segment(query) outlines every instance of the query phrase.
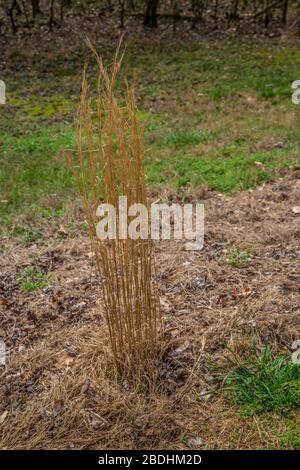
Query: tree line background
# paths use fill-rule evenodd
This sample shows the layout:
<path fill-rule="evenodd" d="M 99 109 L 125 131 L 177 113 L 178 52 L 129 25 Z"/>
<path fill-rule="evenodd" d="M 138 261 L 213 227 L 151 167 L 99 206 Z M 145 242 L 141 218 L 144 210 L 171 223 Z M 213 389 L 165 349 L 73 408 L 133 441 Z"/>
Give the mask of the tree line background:
<path fill-rule="evenodd" d="M 300 35 L 300 0 L 101 0 L 97 1 L 81 0 L 0 0 L 0 34 L 15 33 L 20 30 L 25 32 L 37 27 L 46 26 L 50 31 L 61 26 L 67 22 L 70 17 L 88 17 L 92 15 L 100 18 L 99 22 L 107 15 L 113 15 L 117 20 L 120 28 L 125 28 L 127 19 L 135 16 L 140 23 L 146 28 L 156 30 L 163 19 L 169 21 L 175 32 L 179 24 L 185 23 L 192 29 L 203 27 L 213 30 L 218 29 L 226 30 L 235 27 L 243 31 L 246 24 L 258 27 L 263 31 L 276 30 L 281 31 L 285 29 L 294 30 Z"/>

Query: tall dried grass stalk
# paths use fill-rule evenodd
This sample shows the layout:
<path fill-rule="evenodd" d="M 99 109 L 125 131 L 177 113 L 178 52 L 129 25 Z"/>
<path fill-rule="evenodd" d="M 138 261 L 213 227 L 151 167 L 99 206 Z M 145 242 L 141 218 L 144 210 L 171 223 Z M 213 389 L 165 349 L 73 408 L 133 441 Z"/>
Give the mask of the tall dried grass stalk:
<path fill-rule="evenodd" d="M 118 373 L 130 381 L 138 382 L 152 374 L 158 347 L 158 333 L 160 325 L 160 317 L 156 291 L 154 296 L 153 276 L 154 272 L 153 245 L 151 240 L 134 240 L 130 239 L 100 240 L 96 234 L 95 226 L 98 221 L 96 209 L 100 202 L 113 204 L 117 211 L 117 235 L 119 223 L 118 202 L 120 195 L 127 196 L 128 206 L 135 203 L 147 204 L 147 200 L 144 168 L 143 133 L 138 121 L 134 90 L 125 82 L 125 105 L 120 107 L 115 92 L 116 79 L 121 63 L 117 54 L 109 71 L 105 68 L 101 59 L 90 44 L 97 60 L 99 75 L 97 91 L 97 110 L 93 112 L 86 67 L 84 72 L 77 132 L 78 160 L 69 159 L 81 193 L 98 270 L 105 309 L 105 314 L 115 366 Z"/>

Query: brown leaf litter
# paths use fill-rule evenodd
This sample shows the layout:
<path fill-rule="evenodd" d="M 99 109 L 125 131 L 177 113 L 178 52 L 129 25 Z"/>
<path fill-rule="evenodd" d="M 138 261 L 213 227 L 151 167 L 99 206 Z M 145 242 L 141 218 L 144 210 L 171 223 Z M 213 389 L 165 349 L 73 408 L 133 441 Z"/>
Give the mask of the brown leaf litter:
<path fill-rule="evenodd" d="M 278 444 L 276 436 L 269 431 L 268 417 L 241 418 L 237 412 L 219 393 L 206 363 L 224 363 L 226 354 L 223 347 L 224 340 L 239 354 L 248 355 L 255 337 L 259 348 L 268 341 L 276 351 L 292 351 L 293 342 L 300 339 L 300 218 L 292 209 L 299 206 L 300 186 L 300 171 L 288 171 L 280 179 L 256 189 L 230 196 L 216 194 L 206 200 L 205 245 L 202 251 L 184 251 L 184 244 L 164 241 L 156 245 L 157 270 L 165 328 L 162 355 L 158 358 L 156 379 L 151 391 L 141 393 L 115 380 L 109 359 L 107 331 L 103 321 L 96 277 L 93 271 L 88 239 L 82 236 L 76 240 L 68 237 L 52 248 L 33 245 L 29 248 L 4 240 L 8 245 L 0 260 L 0 335 L 5 342 L 9 359 L 7 366 L 0 368 L 0 447 L 12 449 L 94 449 L 146 449 L 218 448 L 269 448 Z M 29 265 L 38 267 L 52 276 L 49 286 L 37 291 L 25 293 L 21 291 L 17 273 Z M 231 246 L 251 253 L 249 264 L 240 270 L 225 260 Z M 272 414 L 272 424 L 283 430 L 285 424 Z"/>

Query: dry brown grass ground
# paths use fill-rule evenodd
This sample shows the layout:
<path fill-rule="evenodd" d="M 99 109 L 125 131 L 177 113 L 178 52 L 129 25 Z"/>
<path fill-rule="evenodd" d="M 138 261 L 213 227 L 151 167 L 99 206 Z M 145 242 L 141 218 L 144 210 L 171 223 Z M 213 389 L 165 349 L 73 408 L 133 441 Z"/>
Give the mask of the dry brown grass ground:
<path fill-rule="evenodd" d="M 62 234 L 66 239 L 46 245 L 32 244 L 28 247 L 22 246 L 17 239 L 3 239 L 6 249 L 0 259 L 0 292 L 0 336 L 4 337 L 9 351 L 8 367 L 1 368 L 0 389 L 0 448 L 17 449 L 110 448 L 129 449 L 165 449 L 196 448 L 279 448 L 279 432 L 286 430 L 286 422 L 274 414 L 245 419 L 225 400 L 211 374 L 210 365 L 226 363 L 225 341 L 241 355 L 247 355 L 251 349 L 254 336 L 259 346 L 268 342 L 278 351 L 288 351 L 294 339 L 300 339 L 300 216 L 291 209 L 299 205 L 300 187 L 300 170 L 287 171 L 280 179 L 254 190 L 231 196 L 216 194 L 206 200 L 206 236 L 204 249 L 199 252 L 187 252 L 179 243 L 165 242 L 156 245 L 157 274 L 161 288 L 161 301 L 165 324 L 164 351 L 157 365 L 157 378 L 152 390 L 147 395 L 129 389 L 127 383 L 118 383 L 114 380 L 107 351 L 107 333 L 103 321 L 96 277 L 93 273 L 88 237 Z M 23 293 L 20 288 L 19 275 L 29 264 L 51 274 L 49 286 L 33 292 Z M 242 269 L 232 266 L 229 254 L 231 245 L 250 253 L 250 262 Z M 162 197 L 171 200 L 177 195 L 167 191 Z"/>

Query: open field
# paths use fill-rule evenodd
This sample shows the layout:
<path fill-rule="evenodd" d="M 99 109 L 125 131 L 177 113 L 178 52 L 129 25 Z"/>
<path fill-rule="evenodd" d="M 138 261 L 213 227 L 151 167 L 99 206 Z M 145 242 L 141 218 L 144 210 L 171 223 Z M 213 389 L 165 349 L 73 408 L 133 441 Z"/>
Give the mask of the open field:
<path fill-rule="evenodd" d="M 74 117 L 80 91 L 82 66 L 88 54 L 84 45 L 73 44 L 67 56 L 62 49 L 45 44 L 33 54 L 28 47 L 11 47 L 2 61 L 2 77 L 7 84 L 8 102 L 1 110 L 0 171 L 1 258 L 0 263 L 0 337 L 4 337 L 9 353 L 9 364 L 0 370 L 0 448 L 27 449 L 300 449 L 300 369 L 291 360 L 293 341 L 300 339 L 300 217 L 299 213 L 300 181 L 299 136 L 300 108 L 291 103 L 291 83 L 298 78 L 300 62 L 299 43 L 268 39 L 255 42 L 240 40 L 171 43 L 142 38 L 128 43 L 121 74 L 135 81 L 140 120 L 144 123 L 146 175 L 150 200 L 189 202 L 203 201 L 206 207 L 205 244 L 203 251 L 187 253 L 181 243 L 164 241 L 154 244 L 164 326 L 162 353 L 158 360 L 156 379 L 150 392 L 142 393 L 114 380 L 112 368 L 107 360 L 108 339 L 85 220 L 73 181 L 61 152 L 65 148 L 75 148 Z M 105 43 L 100 51 L 108 61 L 113 48 Z"/>
<path fill-rule="evenodd" d="M 135 77 L 140 117 L 145 127 L 146 163 L 149 188 L 174 188 L 177 192 L 186 194 L 199 188 L 227 192 L 251 188 L 273 177 L 277 170 L 292 166 L 298 162 L 299 109 L 291 103 L 291 84 L 297 76 L 300 60 L 297 45 L 281 43 L 253 44 L 228 41 L 223 45 L 208 42 L 181 44 L 175 50 L 172 44 L 155 44 L 140 40 L 137 44 L 127 47 L 122 73 L 130 78 Z M 75 148 L 73 120 L 80 90 L 82 68 L 87 47 L 71 50 L 67 60 L 59 51 L 46 51 L 42 61 L 19 50 L 12 53 L 6 60 L 10 65 L 4 73 L 9 95 L 9 102 L 1 112 L 1 126 L 4 132 L 1 136 L 1 199 L 5 201 L 0 207 L 2 217 L 7 218 L 16 211 L 59 216 L 68 200 L 73 200 L 74 188 L 64 160 L 59 153 L 60 148 Z M 28 64 L 28 74 L 18 69 L 19 61 Z M 53 214 L 49 213 L 49 198 L 55 199 Z M 226 53 L 226 65 L 222 60 Z"/>

